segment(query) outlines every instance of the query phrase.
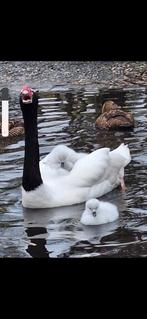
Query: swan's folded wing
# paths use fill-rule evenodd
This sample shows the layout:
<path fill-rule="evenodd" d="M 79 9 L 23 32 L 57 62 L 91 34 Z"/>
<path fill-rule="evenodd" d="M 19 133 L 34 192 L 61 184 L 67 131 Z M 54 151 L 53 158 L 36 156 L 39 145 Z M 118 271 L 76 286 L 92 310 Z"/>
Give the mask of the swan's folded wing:
<path fill-rule="evenodd" d="M 114 170 L 114 167 L 119 173 L 119 170 L 125 167 L 129 164 L 131 160 L 131 156 L 130 151 L 128 145 L 124 145 L 124 143 L 121 144 L 121 145 L 114 150 L 110 152 L 110 156 L 111 166 Z"/>
<path fill-rule="evenodd" d="M 75 164 L 74 168 L 72 170 L 69 175 L 70 182 L 75 185 L 83 187 L 90 187 L 96 183 L 103 181 L 104 174 L 108 167 L 110 162 L 109 153 L 110 149 L 108 148 L 102 148 L 91 153 L 78 160 Z"/>

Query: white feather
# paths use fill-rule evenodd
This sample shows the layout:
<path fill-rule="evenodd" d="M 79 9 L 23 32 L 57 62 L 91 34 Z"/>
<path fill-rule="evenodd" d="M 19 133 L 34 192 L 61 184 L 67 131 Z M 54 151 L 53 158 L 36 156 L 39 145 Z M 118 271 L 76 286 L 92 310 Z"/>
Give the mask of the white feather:
<path fill-rule="evenodd" d="M 81 223 L 85 225 L 98 225 L 107 223 L 115 221 L 119 217 L 119 213 L 117 208 L 115 205 L 108 202 L 100 201 L 96 199 L 91 199 L 86 202 L 85 209 L 81 217 Z"/>

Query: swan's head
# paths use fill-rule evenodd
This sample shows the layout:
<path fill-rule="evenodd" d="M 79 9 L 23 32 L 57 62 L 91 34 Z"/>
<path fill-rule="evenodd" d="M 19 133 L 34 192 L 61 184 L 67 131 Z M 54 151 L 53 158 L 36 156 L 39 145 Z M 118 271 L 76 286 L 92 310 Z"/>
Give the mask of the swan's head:
<path fill-rule="evenodd" d="M 27 86 L 24 86 L 22 90 L 21 89 L 20 97 L 22 101 L 23 104 L 28 104 L 32 103 L 33 99 L 33 92 L 31 88 Z"/>
<path fill-rule="evenodd" d="M 102 114 L 106 112 L 109 112 L 111 110 L 115 110 L 119 109 L 119 106 L 112 101 L 107 101 L 103 104 L 102 109 Z"/>
<path fill-rule="evenodd" d="M 33 91 L 30 87 L 26 86 L 24 86 L 20 93 L 20 95 L 19 100 L 21 109 L 24 115 L 25 113 L 29 114 L 31 108 L 32 109 L 32 113 L 34 110 L 35 114 L 37 114 L 38 102 L 38 97 L 36 93 L 36 92 Z"/>

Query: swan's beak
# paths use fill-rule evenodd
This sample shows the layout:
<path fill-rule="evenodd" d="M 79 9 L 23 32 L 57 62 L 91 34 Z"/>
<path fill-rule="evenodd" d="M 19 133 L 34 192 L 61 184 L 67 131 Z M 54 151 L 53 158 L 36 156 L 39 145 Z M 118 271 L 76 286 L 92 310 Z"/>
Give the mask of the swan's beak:
<path fill-rule="evenodd" d="M 92 211 L 93 217 L 96 217 L 96 211 Z"/>

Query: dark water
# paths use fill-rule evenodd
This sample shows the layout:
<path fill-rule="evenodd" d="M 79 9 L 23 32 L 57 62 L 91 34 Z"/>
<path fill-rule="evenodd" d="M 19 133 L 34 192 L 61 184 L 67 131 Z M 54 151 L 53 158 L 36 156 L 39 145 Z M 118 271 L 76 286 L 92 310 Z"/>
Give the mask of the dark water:
<path fill-rule="evenodd" d="M 24 150 L 24 143 L 23 138 L 16 138 L 12 141 L 1 140 L 0 157 L 0 257 L 94 257 L 147 257 L 147 185 L 146 181 L 147 151 L 147 89 L 143 88 L 115 90 L 90 90 L 84 91 L 84 89 L 68 90 L 58 87 L 51 91 L 43 90 L 40 93 L 41 103 L 38 114 L 38 121 L 40 152 L 41 158 L 52 150 L 55 145 L 63 143 L 71 147 L 77 151 L 84 151 L 89 152 L 101 147 L 107 146 L 113 149 L 123 142 L 128 143 L 131 151 L 132 160 L 125 170 L 125 177 L 127 188 L 126 193 L 122 193 L 119 187 L 102 198 L 111 202 L 118 206 L 120 213 L 120 218 L 115 222 L 99 226 L 83 226 L 80 222 L 80 218 L 85 205 L 83 204 L 62 208 L 49 209 L 34 211 L 27 209 L 23 209 L 21 203 L 21 190 L 20 192 Z M 102 103 L 107 99 L 112 99 L 126 110 L 130 111 L 134 114 L 135 120 L 135 129 L 122 132 L 102 132 L 95 128 L 95 121 L 100 112 Z M 12 91 L 10 99 L 10 118 L 21 117 L 18 101 L 18 92 Z"/>

